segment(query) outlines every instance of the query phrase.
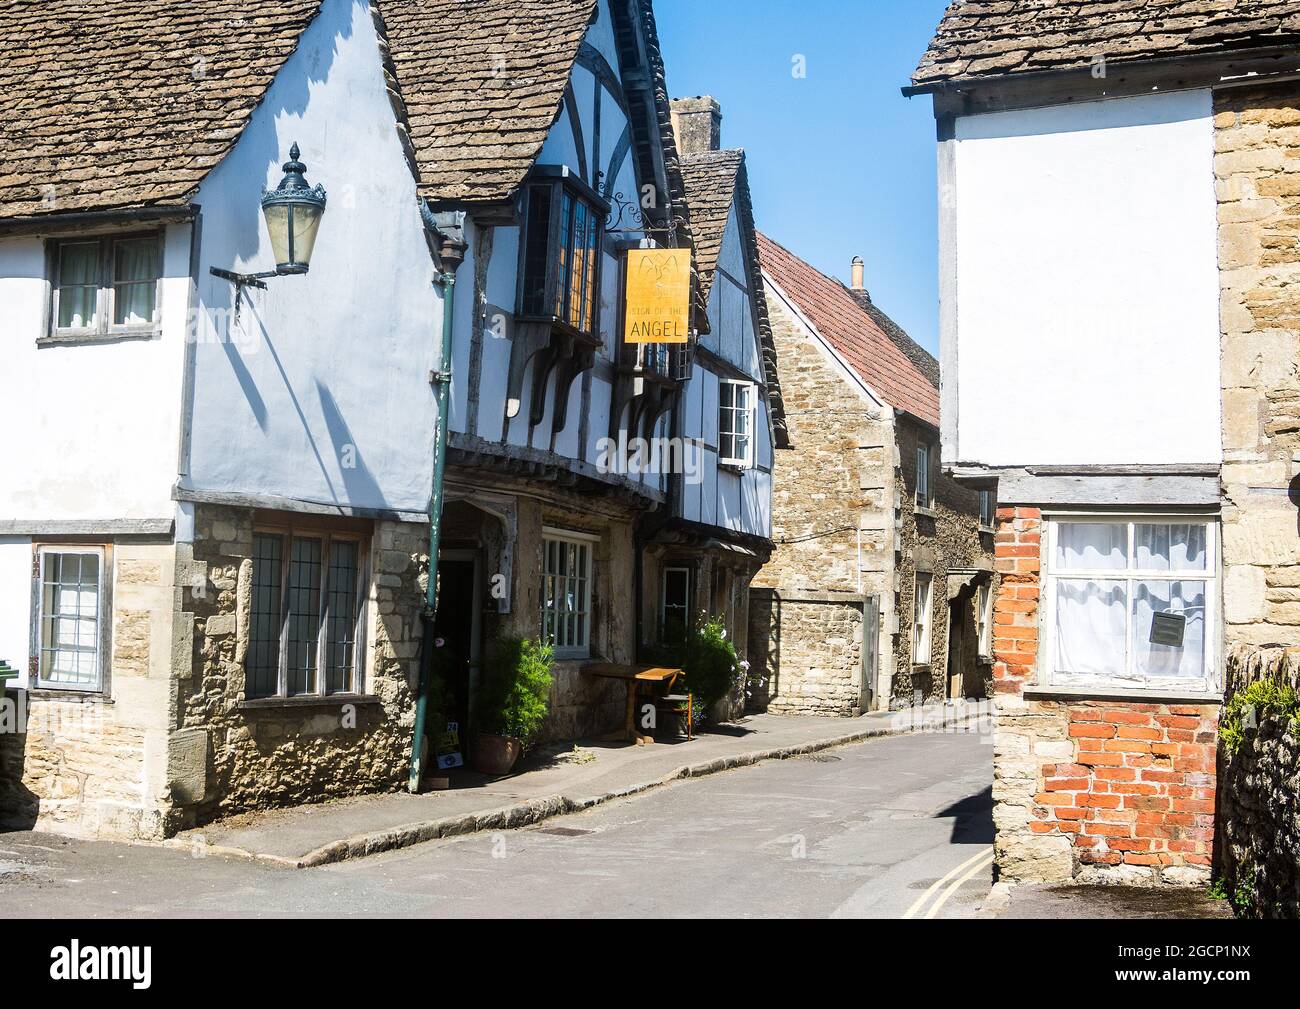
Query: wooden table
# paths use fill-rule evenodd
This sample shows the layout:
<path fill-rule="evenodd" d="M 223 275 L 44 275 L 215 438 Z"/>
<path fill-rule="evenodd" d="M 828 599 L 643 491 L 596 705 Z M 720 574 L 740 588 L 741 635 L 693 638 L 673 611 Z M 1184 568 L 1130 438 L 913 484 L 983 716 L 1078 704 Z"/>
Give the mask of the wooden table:
<path fill-rule="evenodd" d="M 664 685 L 666 692 L 670 692 L 673 684 L 684 671 L 674 668 L 606 663 L 590 663 L 580 667 L 583 674 L 601 678 L 621 680 L 626 684 L 626 712 L 624 729 L 603 738 L 610 739 L 625 739 L 643 745 L 654 741 L 652 736 L 642 735 L 636 727 L 635 712 L 637 689 L 641 684 Z"/>

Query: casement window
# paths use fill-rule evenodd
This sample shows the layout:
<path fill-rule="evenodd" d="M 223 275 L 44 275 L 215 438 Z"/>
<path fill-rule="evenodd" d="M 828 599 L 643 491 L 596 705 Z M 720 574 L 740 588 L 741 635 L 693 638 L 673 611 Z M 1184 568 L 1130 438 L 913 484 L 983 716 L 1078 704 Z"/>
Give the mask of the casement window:
<path fill-rule="evenodd" d="M 979 523 L 981 527 L 992 528 L 995 522 L 996 502 L 994 492 L 989 489 L 980 489 L 979 494 Z"/>
<path fill-rule="evenodd" d="M 913 663 L 919 665 L 929 665 L 931 660 L 933 575 L 929 573 L 917 572 L 915 579 L 915 600 L 913 634 Z"/>
<path fill-rule="evenodd" d="M 978 641 L 978 653 L 981 658 L 990 658 L 992 653 L 992 618 L 993 596 L 989 582 L 984 582 L 977 588 L 976 605 L 977 637 Z"/>
<path fill-rule="evenodd" d="M 932 463 L 931 446 L 927 443 L 921 442 L 917 444 L 916 461 L 915 498 L 916 505 L 921 508 L 930 508 L 933 502 L 931 477 L 932 471 Z"/>
<path fill-rule="evenodd" d="M 41 688 L 99 692 L 105 689 L 106 656 L 108 652 L 110 611 L 105 598 L 108 584 L 106 550 L 100 547 L 49 546 L 38 548 L 36 560 L 37 662 L 37 686 Z"/>
<path fill-rule="evenodd" d="M 719 380 L 719 461 L 721 465 L 739 468 L 753 467 L 753 434 L 756 392 L 756 386 L 752 383 L 729 380 Z"/>
<path fill-rule="evenodd" d="M 543 607 L 542 620 L 544 638 L 552 644 L 558 658 L 584 658 L 590 656 L 592 563 L 595 538 L 556 530 L 547 530 L 544 535 L 544 560 L 542 593 Z"/>
<path fill-rule="evenodd" d="M 1046 635 L 1044 657 L 1048 681 L 1053 685 L 1090 685 L 1103 688 L 1204 691 L 1213 689 L 1215 678 L 1215 630 L 1217 590 L 1217 526 L 1212 520 L 1190 517 L 1118 517 L 1106 516 L 1049 519 L 1043 592 Z"/>
<path fill-rule="evenodd" d="M 365 594 L 364 545 L 360 535 L 341 535 L 311 530 L 256 530 L 254 542 L 249 642 L 246 660 L 246 698 L 257 699 L 360 693 L 364 650 L 363 605 Z"/>
<path fill-rule="evenodd" d="M 667 567 L 663 569 L 661 611 L 661 639 L 665 642 L 672 643 L 683 639 L 690 620 L 691 594 L 691 570 L 687 567 Z"/>
<path fill-rule="evenodd" d="M 606 208 L 578 181 L 570 177 L 558 177 L 552 180 L 532 183 L 525 188 L 518 315 L 521 319 L 554 321 L 579 334 L 598 340 L 597 320 L 599 272 Z"/>
<path fill-rule="evenodd" d="M 162 241 L 160 233 L 149 233 L 68 239 L 52 242 L 49 251 L 51 300 L 50 335 L 57 337 L 105 337 L 153 332 L 158 325 L 162 268 Z"/>

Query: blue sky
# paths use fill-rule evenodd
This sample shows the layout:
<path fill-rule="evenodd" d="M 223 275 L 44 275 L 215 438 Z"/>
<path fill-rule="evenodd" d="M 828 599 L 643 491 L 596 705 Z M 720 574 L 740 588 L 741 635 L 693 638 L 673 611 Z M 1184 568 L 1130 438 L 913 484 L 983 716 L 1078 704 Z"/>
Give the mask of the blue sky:
<path fill-rule="evenodd" d="M 877 304 L 932 353 L 937 347 L 937 256 L 934 124 L 928 98 L 904 99 L 900 93 L 947 6 L 944 0 L 658 0 L 654 5 L 673 97 L 713 94 L 723 108 L 723 146 L 745 148 L 759 228 L 822 271 L 846 281 L 852 256 L 861 255 L 866 263 L 867 286 Z M 795 57 L 803 57 L 807 76 L 795 77 Z"/>

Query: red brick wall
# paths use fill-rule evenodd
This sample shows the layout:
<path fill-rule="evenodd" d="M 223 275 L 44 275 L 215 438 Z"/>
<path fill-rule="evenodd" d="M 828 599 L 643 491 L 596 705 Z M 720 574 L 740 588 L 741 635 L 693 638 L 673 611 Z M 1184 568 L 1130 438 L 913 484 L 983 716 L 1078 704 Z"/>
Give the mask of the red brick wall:
<path fill-rule="evenodd" d="M 1074 762 L 1043 764 L 1043 790 L 1035 796 L 1037 818 L 1029 825 L 1034 832 L 1071 834 L 1078 861 L 1084 865 L 1210 866 L 1214 827 L 1217 706 L 1102 701 L 1063 702 L 1069 717 L 1068 735 L 1077 749 Z"/>
<path fill-rule="evenodd" d="M 1038 508 L 999 508 L 996 513 L 997 528 L 994 541 L 995 569 L 1000 576 L 999 589 L 994 601 L 993 624 L 994 692 L 1019 694 L 1033 673 L 1038 645 L 1038 612 L 1042 515 Z"/>
<path fill-rule="evenodd" d="M 1026 879 L 1186 883 L 1205 881 L 1210 866 L 1214 830 L 1217 706 L 1024 696 L 1027 687 L 1035 682 L 1038 642 L 1042 514 L 1038 508 L 999 508 L 994 560 L 1002 581 L 994 605 L 994 688 L 998 697 L 994 787 L 997 858 L 1004 877 Z"/>

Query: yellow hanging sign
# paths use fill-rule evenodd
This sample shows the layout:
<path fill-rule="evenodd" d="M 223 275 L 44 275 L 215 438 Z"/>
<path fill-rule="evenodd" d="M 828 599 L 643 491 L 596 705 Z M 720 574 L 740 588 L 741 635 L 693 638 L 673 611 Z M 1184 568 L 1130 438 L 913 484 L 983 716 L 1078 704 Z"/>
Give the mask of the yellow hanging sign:
<path fill-rule="evenodd" d="M 658 343 L 687 344 L 690 327 L 690 251 L 685 249 L 634 249 L 628 251 L 627 272 L 627 297 L 625 315 L 625 342 L 632 344 Z"/>

